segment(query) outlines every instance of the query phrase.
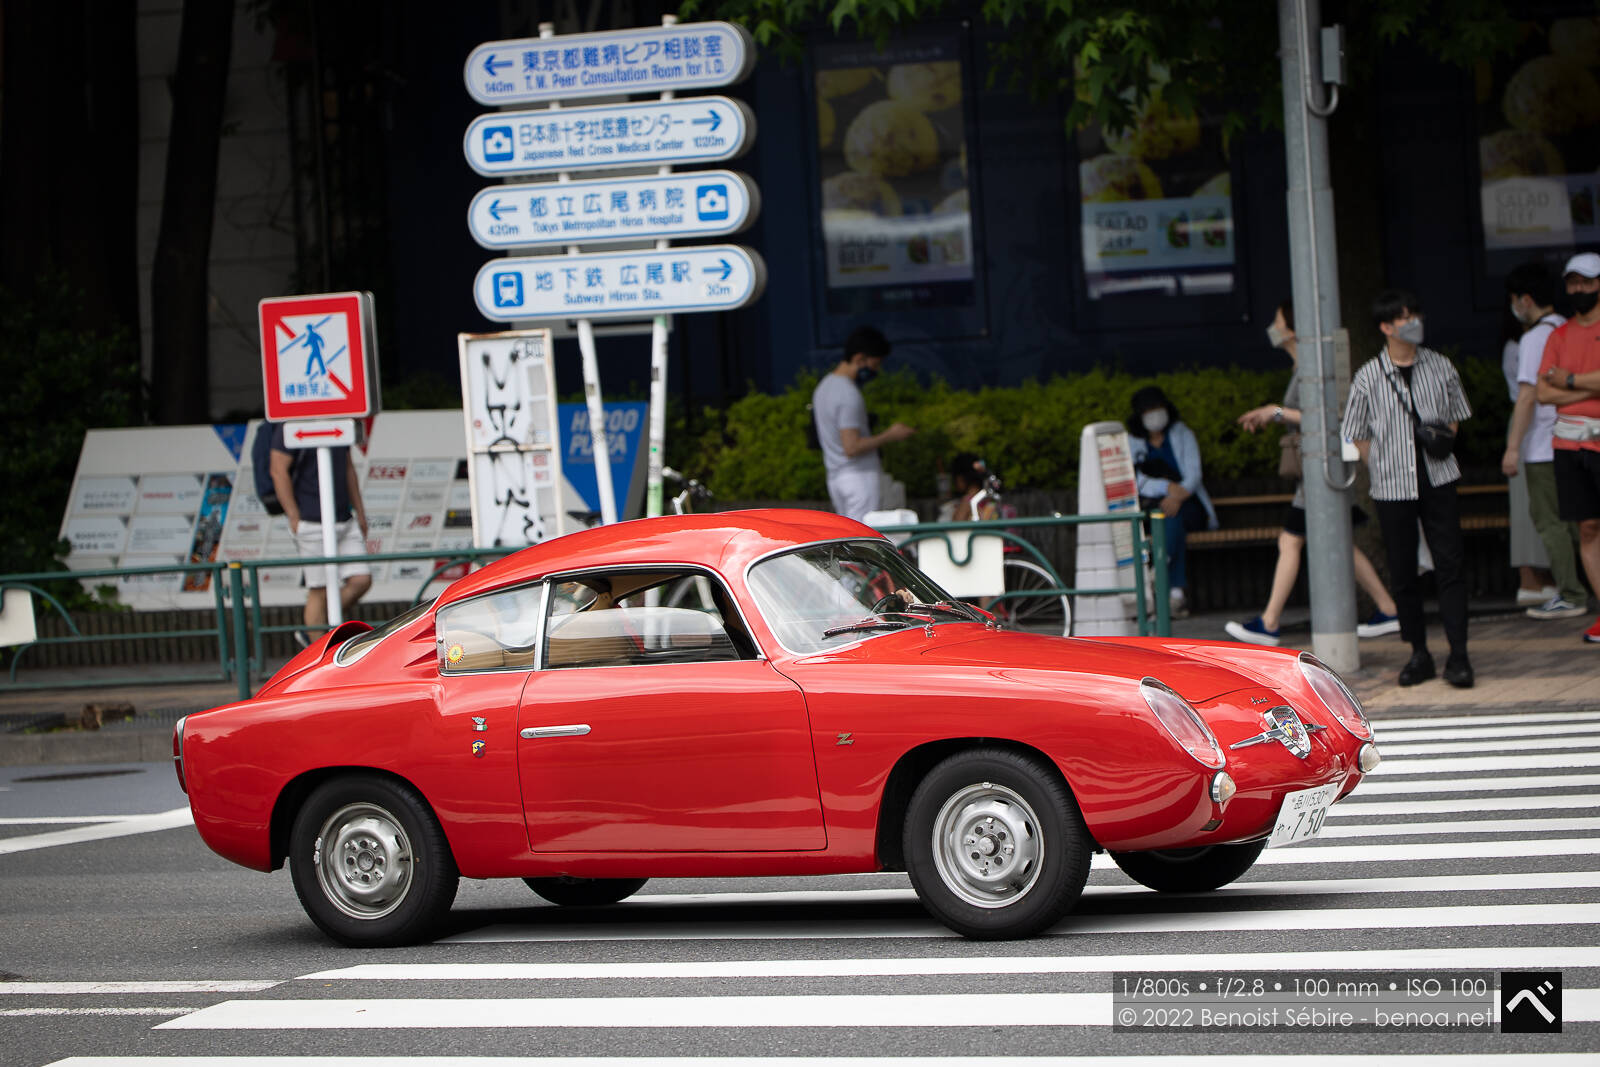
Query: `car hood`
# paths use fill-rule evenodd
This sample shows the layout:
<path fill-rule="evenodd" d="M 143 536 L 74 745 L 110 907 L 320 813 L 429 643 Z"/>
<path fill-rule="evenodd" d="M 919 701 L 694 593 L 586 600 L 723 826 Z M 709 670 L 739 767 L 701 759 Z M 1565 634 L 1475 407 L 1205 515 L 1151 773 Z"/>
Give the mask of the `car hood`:
<path fill-rule="evenodd" d="M 937 640 L 922 647 L 920 660 L 930 665 L 1003 671 L 1042 672 L 1027 680 L 1036 684 L 1052 685 L 1053 676 L 1085 676 L 1100 679 L 1121 677 L 1135 682 L 1149 676 L 1157 679 L 1194 704 L 1261 683 L 1256 679 L 1224 666 L 1158 648 L 1133 647 L 1096 641 L 1012 632 L 999 632 Z"/>

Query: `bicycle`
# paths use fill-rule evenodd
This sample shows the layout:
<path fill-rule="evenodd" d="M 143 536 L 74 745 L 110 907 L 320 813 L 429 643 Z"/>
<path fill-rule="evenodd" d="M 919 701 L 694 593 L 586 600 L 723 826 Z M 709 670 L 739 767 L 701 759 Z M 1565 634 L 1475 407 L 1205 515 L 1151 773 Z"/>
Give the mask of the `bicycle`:
<path fill-rule="evenodd" d="M 1048 595 L 1039 591 L 1060 588 L 1061 583 L 1048 568 L 1027 557 L 1027 550 L 1014 539 L 1004 538 L 1002 570 L 1004 595 L 1000 597 L 968 597 L 964 599 L 988 610 L 1005 626 L 1019 631 L 1069 636 L 1072 617 L 1070 599 L 1066 594 Z M 969 503 L 972 521 L 981 521 L 985 505 L 992 504 L 999 518 L 1016 518 L 1019 514 L 1014 507 L 1004 504 L 1001 495 L 1001 480 L 990 472 L 983 485 Z"/>

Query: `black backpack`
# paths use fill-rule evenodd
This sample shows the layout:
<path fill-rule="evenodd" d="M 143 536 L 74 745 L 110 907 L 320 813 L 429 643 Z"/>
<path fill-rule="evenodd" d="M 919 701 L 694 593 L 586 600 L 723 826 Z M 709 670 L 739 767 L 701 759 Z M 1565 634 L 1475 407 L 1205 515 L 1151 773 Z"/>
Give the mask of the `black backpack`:
<path fill-rule="evenodd" d="M 271 445 L 274 434 L 275 424 L 264 421 L 258 428 L 252 446 L 252 466 L 256 494 L 266 512 L 273 516 L 283 515 L 284 510 L 271 477 Z"/>

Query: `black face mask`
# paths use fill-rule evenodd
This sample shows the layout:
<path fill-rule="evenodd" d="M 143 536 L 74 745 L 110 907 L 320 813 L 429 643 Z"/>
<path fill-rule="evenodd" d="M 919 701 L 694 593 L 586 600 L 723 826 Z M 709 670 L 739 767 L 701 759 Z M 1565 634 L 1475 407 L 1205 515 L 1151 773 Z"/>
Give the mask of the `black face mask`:
<path fill-rule="evenodd" d="M 857 370 L 855 380 L 858 386 L 863 386 L 872 380 L 878 375 L 877 371 L 869 367 L 863 366 Z"/>
<path fill-rule="evenodd" d="M 1576 314 L 1583 315 L 1593 310 L 1600 299 L 1600 292 L 1594 291 L 1581 291 L 1568 293 L 1568 299 Z"/>

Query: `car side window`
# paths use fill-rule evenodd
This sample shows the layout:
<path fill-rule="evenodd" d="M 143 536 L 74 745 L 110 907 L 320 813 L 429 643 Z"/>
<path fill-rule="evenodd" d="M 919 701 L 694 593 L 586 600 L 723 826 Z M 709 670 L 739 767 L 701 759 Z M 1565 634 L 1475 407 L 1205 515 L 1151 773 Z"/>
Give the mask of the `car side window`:
<path fill-rule="evenodd" d="M 532 668 L 535 664 L 543 591 L 543 585 L 530 585 L 460 602 L 441 609 L 435 618 L 440 672 L 451 675 L 489 670 Z"/>
<path fill-rule="evenodd" d="M 718 582 L 697 572 L 644 571 L 587 575 L 552 582 L 545 636 L 544 667 L 548 669 L 698 663 L 755 658 L 755 648 Z M 717 595 L 703 595 L 710 586 Z M 702 596 L 693 596 L 697 586 Z"/>

